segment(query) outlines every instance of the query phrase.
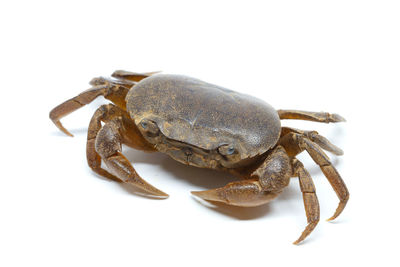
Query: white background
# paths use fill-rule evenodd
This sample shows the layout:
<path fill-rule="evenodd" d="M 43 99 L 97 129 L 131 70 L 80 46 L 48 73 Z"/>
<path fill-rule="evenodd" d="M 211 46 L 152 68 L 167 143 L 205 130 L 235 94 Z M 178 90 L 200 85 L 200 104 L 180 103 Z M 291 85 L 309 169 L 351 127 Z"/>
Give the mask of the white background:
<path fill-rule="evenodd" d="M 397 1 L 111 1 L 2 1 L 0 5 L 1 145 L 0 212 L 0 266 L 342 266 L 358 266 L 369 263 L 381 266 L 399 266 L 398 252 L 399 230 L 398 223 L 400 178 L 398 168 L 398 96 L 394 96 L 400 85 L 400 7 Z M 338 203 L 337 197 L 317 166 L 304 153 L 299 156 L 314 177 L 321 208 L 321 221 L 309 238 L 299 246 L 291 245 L 307 224 L 297 178 L 274 202 L 259 208 L 210 207 L 194 199 L 188 192 L 221 186 L 232 180 L 225 175 L 184 166 L 161 154 L 150 154 L 129 150 L 124 151 L 142 177 L 171 196 L 166 200 L 156 200 L 137 196 L 131 188 L 100 178 L 87 167 L 85 156 L 86 129 L 92 113 L 105 101 L 100 99 L 65 118 L 62 123 L 76 135 L 73 139 L 60 133 L 48 118 L 48 113 L 54 106 L 88 88 L 87 82 L 93 77 L 110 74 L 117 69 L 184 74 L 258 97 L 281 109 L 299 109 L 340 113 L 348 122 L 330 125 L 297 121 L 284 121 L 284 125 L 317 130 L 345 150 L 345 156 L 332 159 L 348 186 L 351 196 L 347 207 L 337 220 L 329 223 L 324 220 L 332 215 Z"/>

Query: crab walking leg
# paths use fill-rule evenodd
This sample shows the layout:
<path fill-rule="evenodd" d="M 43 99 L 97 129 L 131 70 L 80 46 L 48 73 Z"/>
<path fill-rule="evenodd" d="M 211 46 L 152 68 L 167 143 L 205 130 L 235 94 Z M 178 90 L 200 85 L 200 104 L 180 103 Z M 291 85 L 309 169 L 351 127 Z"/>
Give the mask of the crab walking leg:
<path fill-rule="evenodd" d="M 344 118 L 337 114 L 332 114 L 324 112 L 312 112 L 296 110 L 277 110 L 278 114 L 281 120 L 286 119 L 305 120 L 319 122 L 329 123 L 342 122 L 346 121 Z"/>
<path fill-rule="evenodd" d="M 333 220 L 339 216 L 344 209 L 349 199 L 349 193 L 347 188 L 343 180 L 340 175 L 336 169 L 332 164 L 329 159 L 329 158 L 316 144 L 309 140 L 305 138 L 300 138 L 299 143 L 300 146 L 307 150 L 307 151 L 315 162 L 319 165 L 322 171 L 327 178 L 337 195 L 340 201 L 338 206 L 333 216 L 327 220 Z"/>
<path fill-rule="evenodd" d="M 83 92 L 77 96 L 70 99 L 57 106 L 50 111 L 49 117 L 58 128 L 63 132 L 68 135 L 72 137 L 73 136 L 68 130 L 64 128 L 60 121 L 60 119 L 66 116 L 76 110 L 91 102 L 96 98 L 101 95 L 105 94 L 107 90 L 107 85 L 99 85 L 91 88 Z"/>
<path fill-rule="evenodd" d="M 127 80 L 137 82 L 152 75 L 159 73 L 160 72 L 155 72 L 139 73 L 122 70 L 116 70 L 111 76 L 115 78 L 117 78 Z"/>
<path fill-rule="evenodd" d="M 68 130 L 64 128 L 60 121 L 64 117 L 78 109 L 88 104 L 98 97 L 103 96 L 124 110 L 126 107 L 125 97 L 131 87 L 135 85 L 134 81 L 139 81 L 151 75 L 151 73 L 145 74 L 135 73 L 128 76 L 127 72 L 121 73 L 117 71 L 112 75 L 117 78 L 120 76 L 126 80 L 117 80 L 113 81 L 102 77 L 95 78 L 90 81 L 90 83 L 93 87 L 66 101 L 56 107 L 50 112 L 49 117 L 60 130 L 71 137 L 73 136 Z"/>
<path fill-rule="evenodd" d="M 307 221 L 308 223 L 305 229 L 302 233 L 300 237 L 293 244 L 297 244 L 304 240 L 314 229 L 318 223 L 320 218 L 320 211 L 319 204 L 314 185 L 311 176 L 300 161 L 294 158 L 292 163 L 293 169 L 293 173 L 299 177 L 299 181 L 300 187 L 303 197 L 304 205 L 306 213 Z"/>
<path fill-rule="evenodd" d="M 289 133 L 297 133 L 302 135 L 309 139 L 318 145 L 325 150 L 330 152 L 336 155 L 344 155 L 343 150 L 331 143 L 328 139 L 323 136 L 319 135 L 317 131 L 303 131 L 298 129 L 286 127 L 282 127 L 281 133 L 281 137 L 283 137 Z"/>
<path fill-rule="evenodd" d="M 95 86 L 83 92 L 77 96 L 70 99 L 64 102 L 53 109 L 49 114 L 50 118 L 57 127 L 63 132 L 68 135 L 72 137 L 73 135 L 67 130 L 63 126 L 60 121 L 64 117 L 78 109 L 88 104 L 92 101 L 99 96 L 104 96 L 105 98 L 110 100 L 124 110 L 126 104 L 125 99 L 126 95 L 129 90 L 129 88 L 124 85 L 110 83 L 103 78 L 95 78 L 90 83 Z M 103 84 L 100 84 L 102 80 Z"/>
<path fill-rule="evenodd" d="M 251 178 L 246 180 L 230 183 L 223 187 L 204 191 L 193 192 L 191 193 L 206 200 L 223 202 L 230 205 L 252 207 L 262 205 L 269 202 L 279 194 L 289 183 L 292 173 L 292 169 L 290 159 L 284 149 L 280 145 L 270 152 L 270 153 L 255 171 L 251 174 Z"/>
<path fill-rule="evenodd" d="M 168 197 L 167 194 L 149 184 L 139 176 L 129 161 L 125 158 L 121 152 L 122 143 L 134 148 L 146 151 L 154 151 L 153 145 L 148 144 L 139 133 L 139 131 L 131 120 L 126 112 L 111 104 L 101 106 L 94 114 L 90 123 L 89 127 L 87 143 L 87 158 L 89 166 L 97 173 L 114 180 L 131 184 L 143 190 L 152 195 L 160 197 Z M 110 169 L 110 173 L 100 167 L 102 159 L 106 165 Z M 105 122 L 105 126 L 101 126 L 101 121 Z"/>
<path fill-rule="evenodd" d="M 330 161 L 329 157 L 325 154 L 319 146 L 307 138 L 301 135 L 302 134 L 293 133 L 285 136 L 279 143 L 284 146 L 290 156 L 292 157 L 301 152 L 306 150 L 313 160 L 318 164 L 334 190 L 336 193 L 340 201 L 338 206 L 333 216 L 327 220 L 333 220 L 339 216 L 344 209 L 349 199 L 349 192 L 343 180 L 338 172 L 335 168 Z"/>

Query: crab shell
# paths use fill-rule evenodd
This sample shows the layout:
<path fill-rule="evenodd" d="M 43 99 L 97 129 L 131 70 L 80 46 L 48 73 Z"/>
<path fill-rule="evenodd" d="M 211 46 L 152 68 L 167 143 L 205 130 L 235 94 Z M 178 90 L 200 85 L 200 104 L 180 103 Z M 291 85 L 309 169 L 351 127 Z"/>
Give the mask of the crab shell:
<path fill-rule="evenodd" d="M 169 140 L 174 141 L 207 151 L 214 151 L 225 145 L 233 146 L 240 156 L 240 159 L 248 159 L 264 153 L 276 145 L 280 135 L 281 126 L 279 117 L 275 109 L 262 100 L 193 78 L 180 75 L 173 75 L 159 74 L 147 78 L 141 81 L 132 88 L 126 96 L 127 110 L 140 130 L 140 121 L 149 120 L 156 124 L 160 132 Z M 152 143 L 156 142 L 144 134 L 145 138 Z"/>

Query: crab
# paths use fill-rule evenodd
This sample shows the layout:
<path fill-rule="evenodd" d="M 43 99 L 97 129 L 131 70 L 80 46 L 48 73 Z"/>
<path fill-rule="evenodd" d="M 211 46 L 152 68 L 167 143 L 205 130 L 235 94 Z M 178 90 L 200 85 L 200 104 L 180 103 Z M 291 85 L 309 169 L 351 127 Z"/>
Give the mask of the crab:
<path fill-rule="evenodd" d="M 280 120 L 290 119 L 329 123 L 346 121 L 340 115 L 323 112 L 312 112 L 293 110 L 277 110 L 262 100 L 193 78 L 185 76 L 154 73 L 137 73 L 125 71 L 115 71 L 110 79 L 101 77 L 92 79 L 91 88 L 55 107 L 50 113 L 50 118 L 59 129 L 67 135 L 72 136 L 61 124 L 60 119 L 94 100 L 100 95 L 112 102 L 101 106 L 95 111 L 88 128 L 86 152 L 88 165 L 95 173 L 113 180 L 130 184 L 152 196 L 167 199 L 167 194 L 148 183 L 137 173 L 131 163 L 122 153 L 122 144 L 132 148 L 148 152 L 161 152 L 184 164 L 202 168 L 207 168 L 226 172 L 241 179 L 220 188 L 190 192 L 195 196 L 211 202 L 221 202 L 229 205 L 251 207 L 266 204 L 278 196 L 289 183 L 291 177 L 298 177 L 308 224 L 294 244 L 300 243 L 313 231 L 320 219 L 320 208 L 314 184 L 309 173 L 295 156 L 306 150 L 313 160 L 321 169 L 339 198 L 340 202 L 334 214 L 327 220 L 332 220 L 340 215 L 349 199 L 349 193 L 342 178 L 323 150 L 340 156 L 344 152 L 315 131 L 307 131 L 281 126 Z M 107 169 L 101 167 L 103 161 Z"/>

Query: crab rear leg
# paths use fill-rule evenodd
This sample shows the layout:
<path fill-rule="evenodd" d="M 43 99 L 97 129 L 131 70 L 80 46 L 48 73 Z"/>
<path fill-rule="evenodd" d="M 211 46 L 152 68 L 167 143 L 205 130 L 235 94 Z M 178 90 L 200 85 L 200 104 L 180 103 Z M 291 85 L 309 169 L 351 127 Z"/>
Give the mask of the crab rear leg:
<path fill-rule="evenodd" d="M 101 106 L 94 114 L 89 125 L 87 143 L 87 158 L 89 166 L 97 173 L 101 175 L 114 180 L 131 184 L 154 196 L 166 198 L 167 194 L 149 184 L 139 176 L 131 164 L 121 152 L 122 143 L 134 148 L 146 151 L 155 151 L 154 147 L 143 138 L 136 126 L 125 111 L 111 104 Z M 111 173 L 101 168 L 101 160 L 103 160 Z M 105 122 L 104 126 L 101 126 L 101 122 Z"/>
<path fill-rule="evenodd" d="M 293 244 L 297 244 L 304 240 L 314 229 L 318 223 L 320 218 L 320 211 L 318 199 L 316 193 L 315 187 L 311 177 L 307 170 L 305 169 L 303 164 L 297 159 L 293 158 L 292 162 L 293 170 L 294 174 L 298 176 L 299 180 L 300 188 L 303 195 L 303 200 L 308 224 L 305 229 L 302 233 L 300 237 Z"/>
<path fill-rule="evenodd" d="M 346 121 L 344 118 L 337 114 L 332 114 L 324 112 L 312 112 L 296 110 L 278 110 L 278 114 L 281 120 L 285 119 L 306 120 L 311 121 L 329 123 L 342 122 Z"/>
<path fill-rule="evenodd" d="M 336 169 L 332 164 L 329 158 L 323 151 L 318 144 L 312 141 L 304 135 L 295 132 L 291 132 L 282 137 L 279 142 L 285 148 L 289 155 L 289 156 L 293 157 L 305 150 L 306 150 L 316 164 L 318 164 L 320 168 L 328 180 L 338 197 L 340 201 L 338 206 L 333 216 L 327 220 L 333 220 L 339 216 L 344 209 L 349 199 L 349 192 L 344 182 L 339 173 Z"/>
<path fill-rule="evenodd" d="M 286 127 L 282 127 L 281 133 L 281 137 L 287 138 L 286 135 L 296 133 L 294 134 L 299 134 L 307 138 L 325 150 L 339 156 L 344 154 L 343 150 L 331 143 L 328 139 L 323 136 L 319 135 L 317 131 L 305 131 L 293 128 Z M 296 145 L 288 147 L 286 146 L 285 148 L 286 150 L 297 147 Z M 296 153 L 291 153 L 294 155 L 298 154 L 298 152 L 294 152 Z"/>
<path fill-rule="evenodd" d="M 271 152 L 260 166 L 250 175 L 250 179 L 230 183 L 223 187 L 204 191 L 195 191 L 191 193 L 206 200 L 221 202 L 231 205 L 250 207 L 258 206 L 267 203 L 276 197 L 281 193 L 282 189 L 288 185 L 292 174 L 292 170 L 290 160 L 284 149 L 279 146 Z"/>

